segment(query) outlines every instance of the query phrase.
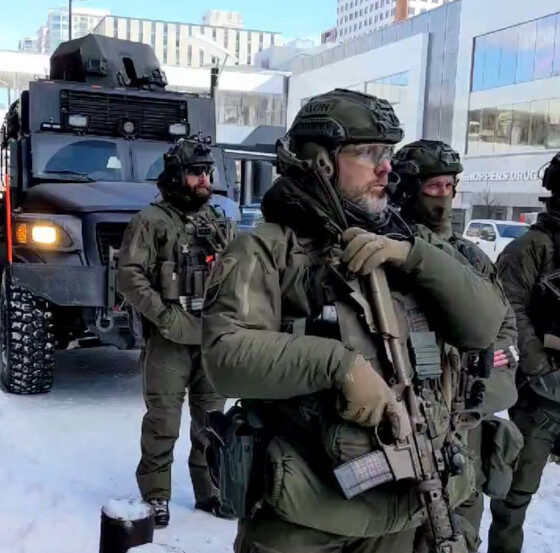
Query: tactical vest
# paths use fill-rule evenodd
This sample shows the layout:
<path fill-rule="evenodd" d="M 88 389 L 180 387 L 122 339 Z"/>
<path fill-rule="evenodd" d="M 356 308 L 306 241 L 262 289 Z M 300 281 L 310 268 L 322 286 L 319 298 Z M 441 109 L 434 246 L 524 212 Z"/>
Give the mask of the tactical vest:
<path fill-rule="evenodd" d="M 337 339 L 349 348 L 358 351 L 376 368 L 386 366 L 385 345 L 381 334 L 371 338 L 363 328 L 363 323 L 347 299 L 339 295 L 329 273 L 327 256 L 329 252 L 325 250 L 317 251 L 309 250 L 307 241 L 300 241 L 301 250 L 292 259 L 296 262 L 288 267 L 282 276 L 283 302 L 283 317 L 281 331 Z M 393 291 L 392 296 L 399 323 L 409 350 L 411 366 L 426 395 L 430 397 L 433 413 L 432 420 L 437 421 L 431 431 L 442 443 L 449 428 L 449 414 L 455 400 L 454 394 L 457 383 L 450 371 L 457 369 L 458 361 L 448 359 L 449 348 L 438 342 L 422 309 L 412 295 Z M 275 431 L 301 439 L 301 431 L 311 432 L 318 439 L 335 466 L 363 454 L 369 453 L 376 445 L 370 431 L 345 422 L 337 414 L 335 392 L 329 391 L 283 401 L 275 401 L 269 420 Z M 306 316 L 292 317 L 294 303 L 290 296 L 298 292 L 284 282 L 306 282 L 309 311 Z M 305 277 L 296 277 L 295 273 L 306 272 Z M 391 375 L 384 375 L 390 384 Z M 358 279 L 353 284 L 359 288 Z M 279 415 L 279 403 L 283 414 Z M 447 373 L 444 377 L 444 366 Z"/>
<path fill-rule="evenodd" d="M 205 284 L 211 268 L 220 252 L 233 239 L 234 229 L 231 220 L 221 216 L 213 206 L 207 206 L 195 213 L 181 214 L 162 203 L 152 204 L 164 211 L 170 218 L 169 232 L 164 243 L 158 245 L 158 281 L 155 286 L 160 292 L 164 303 L 175 303 L 191 313 L 200 314 L 202 307 Z"/>

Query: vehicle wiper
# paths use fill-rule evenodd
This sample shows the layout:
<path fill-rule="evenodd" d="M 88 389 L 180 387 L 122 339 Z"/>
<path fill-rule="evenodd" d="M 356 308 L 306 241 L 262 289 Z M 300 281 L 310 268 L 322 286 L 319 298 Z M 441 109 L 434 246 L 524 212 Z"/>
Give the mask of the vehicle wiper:
<path fill-rule="evenodd" d="M 45 171 L 41 174 L 36 177 L 40 179 L 44 179 L 47 174 L 50 181 L 51 178 L 62 178 L 60 179 L 70 182 L 96 182 L 96 180 L 91 177 L 86 173 L 76 171 L 66 170 L 58 170 L 56 171 Z"/>

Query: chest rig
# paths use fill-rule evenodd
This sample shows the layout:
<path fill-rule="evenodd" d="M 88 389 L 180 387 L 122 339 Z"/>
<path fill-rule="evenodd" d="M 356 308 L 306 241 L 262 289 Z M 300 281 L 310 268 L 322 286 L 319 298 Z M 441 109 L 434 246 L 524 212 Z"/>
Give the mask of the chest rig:
<path fill-rule="evenodd" d="M 221 217 L 217 210 L 210 206 L 192 214 L 180 214 L 162 204 L 155 204 L 172 218 L 171 224 L 165 230 L 162 247 L 158 248 L 159 280 L 162 298 L 167 303 L 177 303 L 186 311 L 199 314 L 202 308 L 205 283 L 212 267 L 223 248 L 232 240 L 234 233 L 233 223 L 227 217 Z"/>

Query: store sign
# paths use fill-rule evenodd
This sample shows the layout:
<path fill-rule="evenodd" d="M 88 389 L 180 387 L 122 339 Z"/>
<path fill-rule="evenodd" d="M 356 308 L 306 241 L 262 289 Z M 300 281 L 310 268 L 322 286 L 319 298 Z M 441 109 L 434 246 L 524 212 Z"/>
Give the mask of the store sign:
<path fill-rule="evenodd" d="M 460 177 L 461 181 L 466 182 L 504 181 L 535 181 L 539 179 L 537 170 L 533 170 L 529 171 L 520 171 L 490 172 L 479 172 L 463 173 Z"/>

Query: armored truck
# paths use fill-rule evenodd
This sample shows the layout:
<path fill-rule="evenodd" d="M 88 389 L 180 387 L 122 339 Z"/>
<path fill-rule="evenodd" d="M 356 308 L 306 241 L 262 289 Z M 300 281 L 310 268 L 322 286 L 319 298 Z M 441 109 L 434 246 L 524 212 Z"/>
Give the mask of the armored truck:
<path fill-rule="evenodd" d="M 188 94 L 165 90 L 166 78 L 150 45 L 92 35 L 61 44 L 51 57 L 49 78 L 31 82 L 6 115 L 0 140 L 1 170 L 4 182 L 0 220 L 0 377 L 6 391 L 19 394 L 45 393 L 52 387 L 56 351 L 69 345 L 111 345 L 124 349 L 136 346 L 141 333 L 137 314 L 127 307 L 115 291 L 116 255 L 126 226 L 132 215 L 153 201 L 159 193 L 154 183 L 162 169 L 162 155 L 176 140 L 198 133 L 216 142 L 216 121 L 212 93 Z M 212 201 L 223 209 L 226 215 L 238 219 L 239 161 L 222 147 L 213 146 L 217 167 Z"/>

